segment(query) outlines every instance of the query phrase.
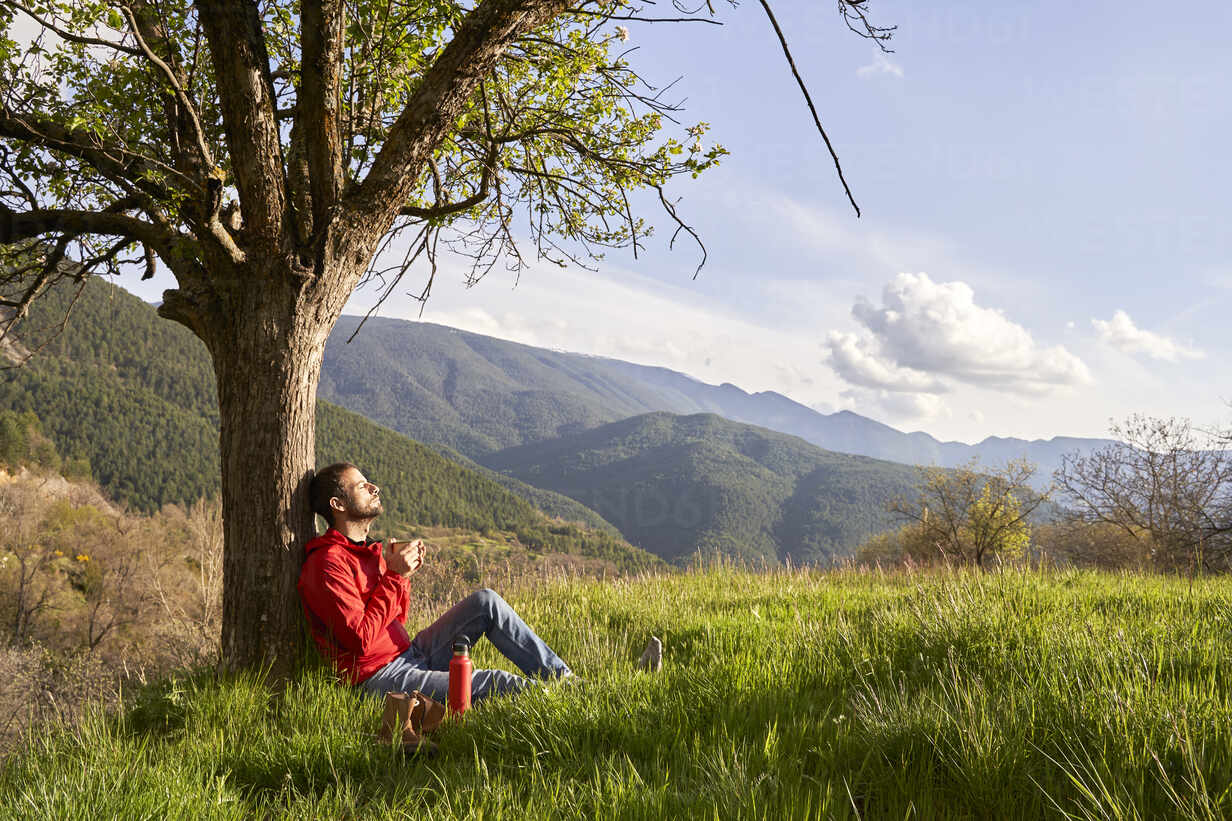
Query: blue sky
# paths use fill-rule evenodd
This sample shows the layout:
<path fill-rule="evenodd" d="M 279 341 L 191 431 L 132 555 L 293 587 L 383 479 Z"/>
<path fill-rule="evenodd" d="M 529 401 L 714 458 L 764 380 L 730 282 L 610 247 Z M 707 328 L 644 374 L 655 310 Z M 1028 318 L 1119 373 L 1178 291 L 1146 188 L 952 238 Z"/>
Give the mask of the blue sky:
<path fill-rule="evenodd" d="M 460 267 L 446 263 L 422 319 L 539 345 L 672 367 L 709 382 L 780 392 L 825 412 L 848 408 L 904 429 L 965 441 L 1001 436 L 1103 435 L 1110 419 L 1136 412 L 1189 417 L 1200 424 L 1227 424 L 1230 415 L 1221 365 L 1232 349 L 1224 318 L 1232 309 L 1232 242 L 1228 234 L 1232 164 L 1224 150 L 1232 121 L 1226 78 L 1232 75 L 1232 54 L 1226 46 L 1232 6 L 1201 1 L 1174 12 L 1143 2 L 914 4 L 869 0 L 874 21 L 899 26 L 888 56 L 846 30 L 832 5 L 783 0 L 774 7 L 865 216 L 852 213 L 759 4 L 715 5 L 725 26 L 629 24 L 633 64 L 652 80 L 671 81 L 687 102 L 686 122 L 704 120 L 733 155 L 702 179 L 676 185 L 683 215 L 703 234 L 711 259 L 695 281 L 696 251 L 686 241 L 667 251 L 670 229 L 646 203 L 660 230 L 641 259 L 612 252 L 595 273 L 538 264 L 519 278 L 495 273 L 472 289 L 462 288 Z M 415 318 L 419 304 L 395 297 L 382 315 Z M 365 311 L 375 294 L 359 292 L 347 312 Z"/>
<path fill-rule="evenodd" d="M 1222 150 L 1232 125 L 1232 106 L 1225 88 L 1232 61 L 1223 39 L 1232 17 L 1229 6 L 1202 2 L 1171 16 L 1146 3 L 873 3 L 875 20 L 899 25 L 888 56 L 846 31 L 831 6 L 782 1 L 774 7 L 865 215 L 855 219 L 759 5 L 722 10 L 723 28 L 632 24 L 630 44 L 642 47 L 631 57 L 648 77 L 679 81 L 690 120 L 705 120 L 733 155 L 702 180 L 677 186 L 683 212 L 702 233 L 711 257 L 697 281 L 690 280 L 697 257 L 687 242 L 667 253 L 664 230 L 640 260 L 613 253 L 596 274 L 538 266 L 518 282 L 495 275 L 469 291 L 444 278 L 423 318 L 530 343 L 675 367 L 708 382 L 730 381 L 748 390 L 777 390 L 825 412 L 848 408 L 907 430 L 922 429 L 942 438 L 974 441 L 989 436 L 1103 435 L 1109 420 L 1137 412 L 1190 417 L 1200 424 L 1226 424 L 1231 393 L 1219 377 L 1230 344 L 1224 317 L 1232 308 L 1229 219 L 1232 164 Z M 385 313 L 414 317 L 417 307 L 405 302 Z"/>

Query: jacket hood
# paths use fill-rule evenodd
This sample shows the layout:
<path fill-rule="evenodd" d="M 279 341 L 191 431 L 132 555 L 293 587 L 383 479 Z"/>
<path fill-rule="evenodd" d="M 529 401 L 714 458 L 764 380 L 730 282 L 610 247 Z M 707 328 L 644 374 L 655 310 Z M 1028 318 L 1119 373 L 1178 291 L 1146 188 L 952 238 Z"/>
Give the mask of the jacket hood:
<path fill-rule="evenodd" d="M 310 540 L 305 546 L 305 555 L 308 555 L 319 549 L 325 548 L 336 545 L 347 547 L 354 550 L 367 547 L 378 542 L 372 539 L 367 539 L 362 544 L 351 541 L 337 530 L 331 527 L 324 533 Z"/>

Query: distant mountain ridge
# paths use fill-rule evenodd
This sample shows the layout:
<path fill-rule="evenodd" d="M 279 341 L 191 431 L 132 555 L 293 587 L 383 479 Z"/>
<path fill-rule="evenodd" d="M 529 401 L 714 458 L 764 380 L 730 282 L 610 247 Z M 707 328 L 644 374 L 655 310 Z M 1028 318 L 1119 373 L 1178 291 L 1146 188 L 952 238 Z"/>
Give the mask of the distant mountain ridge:
<path fill-rule="evenodd" d="M 681 416 L 657 411 L 546 441 L 520 445 L 484 457 L 484 464 L 528 483 L 573 497 L 615 525 L 632 543 L 677 564 L 698 552 L 754 561 L 826 564 L 850 555 L 863 539 L 896 523 L 885 504 L 893 498 L 912 495 L 919 478 L 915 467 L 823 450 L 799 438 L 708 414 Z"/>
<path fill-rule="evenodd" d="M 677 371 L 594 356 L 538 348 L 430 323 L 381 318 L 370 319 L 352 342 L 346 343 L 359 323 L 359 317 L 342 316 L 328 344 L 319 395 L 419 440 L 446 445 L 474 459 L 496 450 L 557 437 L 633 416 L 659 411 L 681 414 L 712 413 L 728 419 L 797 436 L 823 449 L 903 463 L 954 467 L 975 459 L 990 467 L 1024 456 L 1039 466 L 1037 476 L 1045 482 L 1065 453 L 1099 448 L 1109 440 L 1061 436 L 1045 440 L 990 437 L 975 445 L 941 441 L 923 432 L 906 433 L 848 410 L 826 415 L 775 392 L 749 393 L 729 383 L 710 385 Z"/>

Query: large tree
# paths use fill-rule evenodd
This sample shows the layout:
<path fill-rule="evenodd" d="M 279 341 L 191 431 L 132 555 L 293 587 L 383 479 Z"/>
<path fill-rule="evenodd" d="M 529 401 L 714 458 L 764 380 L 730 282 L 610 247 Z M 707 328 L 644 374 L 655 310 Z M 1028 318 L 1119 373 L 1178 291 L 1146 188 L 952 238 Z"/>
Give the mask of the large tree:
<path fill-rule="evenodd" d="M 293 584 L 313 520 L 304 488 L 313 473 L 315 397 L 325 341 L 353 289 L 371 279 L 389 292 L 415 261 L 426 265 L 426 298 L 439 250 L 468 254 L 474 279 L 498 264 L 522 266 L 516 236 L 533 246 L 535 259 L 583 261 L 604 247 L 639 247 L 649 230 L 629 203 L 638 189 L 657 195 L 672 230 L 689 232 L 663 188 L 675 176 L 706 171 L 725 151 L 702 143 L 705 126 L 681 127 L 667 98 L 644 82 L 625 59 L 623 21 L 647 17 L 627 0 L 82 0 L 0 0 L 0 191 L 4 319 L 19 322 L 31 301 L 58 279 L 136 264 L 149 277 L 159 261 L 176 279 L 158 311 L 199 335 L 212 356 L 217 382 L 225 530 L 223 656 L 231 667 L 270 664 L 281 675 L 296 659 L 299 618 Z M 854 31 L 882 42 L 889 34 L 867 22 L 864 0 L 839 0 L 840 15 Z M 711 19 L 709 3 L 690 11 L 675 3 L 682 19 Z M 33 42 L 13 39 L 16 22 L 38 26 Z M 397 263 L 384 266 L 389 246 L 401 249 Z"/>

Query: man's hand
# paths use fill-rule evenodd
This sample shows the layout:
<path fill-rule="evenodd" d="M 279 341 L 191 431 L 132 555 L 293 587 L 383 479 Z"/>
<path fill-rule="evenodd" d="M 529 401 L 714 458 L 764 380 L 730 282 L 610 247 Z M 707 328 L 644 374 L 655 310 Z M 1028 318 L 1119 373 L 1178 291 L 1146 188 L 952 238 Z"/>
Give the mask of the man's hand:
<path fill-rule="evenodd" d="M 387 567 L 392 571 L 404 576 L 413 575 L 422 565 L 426 551 L 426 546 L 422 540 L 418 539 L 408 542 L 401 542 L 391 539 L 387 544 L 385 555 Z"/>

